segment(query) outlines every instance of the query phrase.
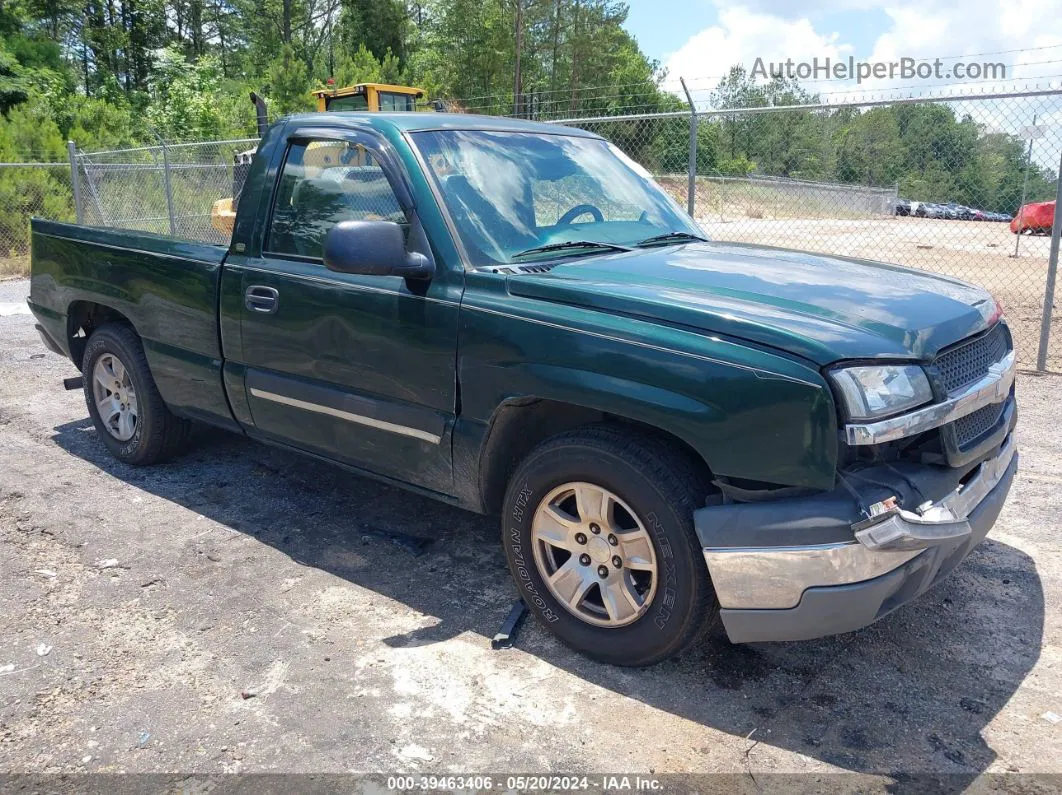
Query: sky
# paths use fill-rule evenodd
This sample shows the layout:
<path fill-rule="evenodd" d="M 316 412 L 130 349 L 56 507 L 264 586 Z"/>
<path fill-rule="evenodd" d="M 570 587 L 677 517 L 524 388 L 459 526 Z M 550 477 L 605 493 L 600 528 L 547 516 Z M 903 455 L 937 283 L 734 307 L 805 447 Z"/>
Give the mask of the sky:
<path fill-rule="evenodd" d="M 898 75 L 856 83 L 851 80 L 819 82 L 801 80 L 808 89 L 834 98 L 887 98 L 914 93 L 1011 89 L 1062 87 L 1062 0 L 857 0 L 631 0 L 627 26 L 644 51 L 668 69 L 667 88 L 678 91 L 677 77 L 684 76 L 699 106 L 710 107 L 710 92 L 731 65 L 739 63 L 751 70 L 758 56 L 765 62 L 825 60 L 889 61 L 942 58 L 944 79 L 904 80 Z M 962 55 L 975 62 L 1001 62 L 1007 66 L 1005 81 L 970 80 L 960 81 L 946 75 Z"/>

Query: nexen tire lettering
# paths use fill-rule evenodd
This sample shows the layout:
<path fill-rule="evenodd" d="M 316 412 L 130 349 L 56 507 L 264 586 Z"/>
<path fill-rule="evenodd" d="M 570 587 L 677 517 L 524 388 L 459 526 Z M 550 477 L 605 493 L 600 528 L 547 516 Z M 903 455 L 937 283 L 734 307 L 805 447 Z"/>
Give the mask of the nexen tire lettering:
<path fill-rule="evenodd" d="M 664 587 L 661 597 L 661 608 L 654 620 L 655 625 L 661 629 L 665 628 L 671 616 L 676 599 L 677 577 L 674 562 L 674 556 L 670 543 L 664 533 L 663 526 L 654 511 L 647 515 L 647 521 L 654 530 L 664 566 Z"/>

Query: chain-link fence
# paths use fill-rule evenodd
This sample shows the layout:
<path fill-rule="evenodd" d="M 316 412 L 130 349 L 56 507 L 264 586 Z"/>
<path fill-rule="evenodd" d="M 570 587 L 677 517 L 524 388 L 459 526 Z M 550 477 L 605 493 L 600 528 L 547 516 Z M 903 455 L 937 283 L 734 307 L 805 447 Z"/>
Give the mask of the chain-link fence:
<path fill-rule="evenodd" d="M 0 163 L 0 276 L 21 275 L 28 272 L 30 233 L 29 219 L 35 215 L 69 221 L 75 216 L 71 187 L 71 169 L 69 163 Z"/>
<path fill-rule="evenodd" d="M 1055 197 L 1062 140 L 1062 91 L 1046 91 L 944 98 L 779 107 L 767 107 L 554 120 L 600 133 L 649 170 L 713 238 L 890 262 L 946 274 L 985 286 L 1001 301 L 1010 320 L 1022 365 L 1062 371 L 1062 322 L 1047 301 L 1051 224 L 1018 214 L 1023 205 Z M 232 221 L 223 217 L 247 163 L 241 152 L 255 148 L 254 138 L 228 141 L 172 144 L 76 155 L 79 219 L 88 224 L 126 227 L 216 243 L 227 242 Z M 1054 323 L 1050 345 L 1041 345 L 1042 330 Z"/>
<path fill-rule="evenodd" d="M 1014 222 L 1023 204 L 1054 199 L 1062 144 L 1062 91 L 931 99 L 570 119 L 558 123 L 589 129 L 609 139 L 648 169 L 713 239 L 752 243 L 896 263 L 957 277 L 987 287 L 1003 305 L 1013 329 L 1020 362 L 1029 368 L 1038 364 L 1042 324 L 1052 308 L 1045 304 L 1049 267 L 1051 208 L 1045 222 L 1024 215 Z M 1062 371 L 1062 321 L 1055 315 L 1043 362 L 1049 370 Z"/>
<path fill-rule="evenodd" d="M 235 181 L 241 185 L 247 158 L 239 155 L 256 147 L 258 139 L 235 139 L 223 141 L 169 144 L 77 155 L 79 216 L 82 222 L 91 225 L 120 227 L 170 235 L 186 239 L 223 244 L 229 242 L 232 206 L 214 206 L 218 202 L 234 198 L 234 170 L 240 178 Z"/>
<path fill-rule="evenodd" d="M 773 217 L 806 217 L 808 212 L 854 218 L 870 216 L 893 215 L 899 199 L 898 186 L 882 188 L 868 186 L 759 175 L 738 176 L 698 175 L 696 182 L 695 207 L 698 218 L 725 223 L 730 219 L 769 214 Z M 685 206 L 688 202 L 688 176 L 684 174 L 657 174 L 654 178 Z"/>

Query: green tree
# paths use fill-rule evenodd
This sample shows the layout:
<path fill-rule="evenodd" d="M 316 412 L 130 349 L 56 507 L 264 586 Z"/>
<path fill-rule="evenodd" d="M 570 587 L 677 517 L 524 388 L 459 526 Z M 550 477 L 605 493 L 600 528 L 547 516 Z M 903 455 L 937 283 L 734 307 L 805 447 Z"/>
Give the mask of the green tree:
<path fill-rule="evenodd" d="M 55 113 L 57 121 L 65 137 L 76 142 L 77 146 L 84 151 L 115 149 L 135 146 L 146 139 L 148 132 L 140 121 L 141 115 L 127 102 L 113 102 L 94 97 L 69 96 Z"/>
<path fill-rule="evenodd" d="M 837 161 L 837 177 L 842 181 L 877 186 L 887 186 L 895 183 L 901 175 L 904 154 L 897 120 L 892 108 L 884 107 L 873 109 L 856 117 L 841 137 Z"/>
<path fill-rule="evenodd" d="M 65 174 L 58 170 L 34 168 L 8 168 L 0 170 L 0 240 L 8 243 L 6 250 L 0 251 L 0 256 L 7 257 L 26 254 L 29 243 L 29 219 L 33 215 L 62 219 L 70 218 L 71 203 L 68 178 L 64 181 Z M 6 117 L 0 117 L 0 162 L 43 161 L 62 161 L 66 155 L 65 142 L 45 103 L 26 103 L 9 111 Z"/>
<path fill-rule="evenodd" d="M 296 56 L 294 49 L 291 45 L 283 45 L 279 56 L 270 64 L 266 74 L 267 94 L 270 100 L 272 112 L 276 115 L 283 115 L 305 110 L 312 110 L 314 106 L 311 94 L 311 82 L 308 69 L 305 63 Z"/>
<path fill-rule="evenodd" d="M 336 86 L 347 86 L 361 83 L 374 82 L 394 84 L 403 84 L 406 79 L 397 58 L 387 50 L 382 61 L 377 59 L 362 43 L 351 55 L 346 56 L 338 66 L 334 77 Z"/>
<path fill-rule="evenodd" d="M 379 61 L 383 61 L 389 54 L 403 64 L 406 57 L 406 38 L 409 21 L 405 5 L 399 0 L 342 0 L 337 37 L 343 49 L 348 52 L 354 52 L 363 46 Z"/>
<path fill-rule="evenodd" d="M 156 134 L 169 141 L 219 139 L 229 128 L 229 120 L 222 117 L 220 110 L 221 79 L 220 64 L 214 56 L 206 56 L 192 64 L 177 45 L 171 45 L 159 54 L 154 66 L 154 75 L 150 84 L 151 102 L 147 113 L 148 123 Z"/>

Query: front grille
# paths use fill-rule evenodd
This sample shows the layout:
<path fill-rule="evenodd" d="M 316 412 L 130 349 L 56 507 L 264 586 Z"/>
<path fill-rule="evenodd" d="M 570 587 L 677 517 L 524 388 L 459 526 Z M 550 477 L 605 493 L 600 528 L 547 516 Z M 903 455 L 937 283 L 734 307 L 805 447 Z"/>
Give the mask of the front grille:
<path fill-rule="evenodd" d="M 1005 323 L 1001 322 L 978 337 L 962 341 L 939 355 L 931 367 L 941 388 L 948 394 L 959 393 L 987 375 L 991 366 L 1003 360 L 1012 349 L 1010 333 Z M 958 467 L 978 451 L 978 446 L 986 444 L 993 431 L 997 429 L 1010 400 L 985 406 L 942 428 L 942 441 L 949 464 Z"/>
<path fill-rule="evenodd" d="M 950 394 L 975 382 L 987 374 L 990 366 L 1002 360 L 1010 349 L 1009 333 L 1004 323 L 998 323 L 991 331 L 975 339 L 961 343 L 939 355 L 934 364 L 946 390 Z"/>
<path fill-rule="evenodd" d="M 1005 402 L 985 406 L 955 421 L 954 426 L 956 434 L 956 440 L 960 448 L 966 448 L 972 443 L 978 440 L 992 429 L 998 421 L 1005 408 Z"/>

